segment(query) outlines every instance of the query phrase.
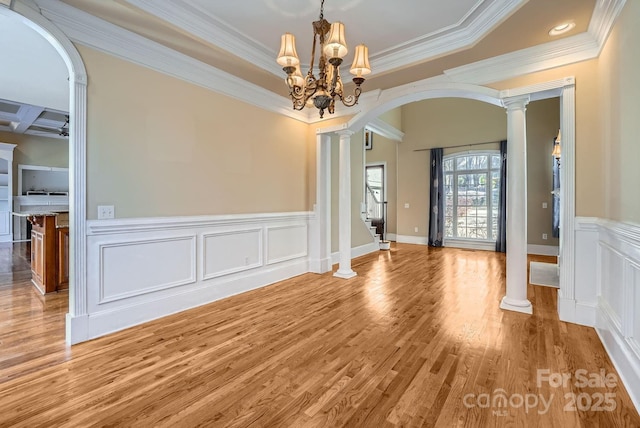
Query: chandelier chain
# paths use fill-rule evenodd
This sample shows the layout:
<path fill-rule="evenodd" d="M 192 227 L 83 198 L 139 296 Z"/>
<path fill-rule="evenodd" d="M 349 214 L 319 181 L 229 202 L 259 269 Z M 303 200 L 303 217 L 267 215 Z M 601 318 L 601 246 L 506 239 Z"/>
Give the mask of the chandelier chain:
<path fill-rule="evenodd" d="M 320 16 L 319 17 L 320 20 L 324 19 L 323 11 L 324 5 L 324 1 L 326 0 L 321 0 Z"/>

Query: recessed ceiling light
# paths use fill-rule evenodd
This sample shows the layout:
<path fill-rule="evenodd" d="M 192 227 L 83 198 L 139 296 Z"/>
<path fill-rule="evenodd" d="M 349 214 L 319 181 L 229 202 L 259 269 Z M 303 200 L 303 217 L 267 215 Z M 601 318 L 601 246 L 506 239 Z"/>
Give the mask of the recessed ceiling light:
<path fill-rule="evenodd" d="M 569 22 L 565 22 L 555 26 L 549 31 L 549 35 L 552 36 L 556 36 L 568 32 L 574 28 L 575 28 L 575 22 L 571 21 Z"/>

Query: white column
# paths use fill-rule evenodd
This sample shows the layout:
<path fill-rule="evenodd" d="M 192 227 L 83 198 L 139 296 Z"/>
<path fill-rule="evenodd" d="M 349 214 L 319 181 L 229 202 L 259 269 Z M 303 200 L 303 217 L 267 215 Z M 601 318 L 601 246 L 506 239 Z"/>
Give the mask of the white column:
<path fill-rule="evenodd" d="M 529 101 L 529 95 L 509 98 L 504 99 L 504 103 L 507 109 L 507 137 L 508 141 L 507 154 L 507 187 L 506 234 L 507 257 L 506 278 L 506 294 L 501 301 L 500 308 L 530 314 L 532 313 L 532 306 L 527 297 L 527 196 L 526 181 L 527 177 L 526 160 L 526 106 Z"/>
<path fill-rule="evenodd" d="M 309 255 L 310 253 L 310 271 L 316 273 L 324 273 L 332 270 L 331 255 L 331 138 L 329 134 L 318 134 L 316 138 L 316 202 L 314 206 L 315 219 L 310 226 Z"/>
<path fill-rule="evenodd" d="M 339 234 L 339 269 L 333 276 L 348 279 L 357 275 L 351 268 L 351 193 L 350 146 L 352 131 L 347 130 L 338 132 L 340 137 L 339 148 L 339 224 L 338 228 Z"/>

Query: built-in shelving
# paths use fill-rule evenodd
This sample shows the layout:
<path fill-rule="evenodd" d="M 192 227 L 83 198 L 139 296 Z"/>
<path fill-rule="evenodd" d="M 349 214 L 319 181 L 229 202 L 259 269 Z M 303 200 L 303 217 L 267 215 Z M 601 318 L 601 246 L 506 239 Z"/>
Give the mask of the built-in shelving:
<path fill-rule="evenodd" d="M 68 168 L 53 167 L 49 166 L 19 164 L 18 169 L 18 181 L 17 196 L 13 196 L 14 211 L 21 213 L 44 211 L 64 211 L 69 209 L 69 172 Z M 19 241 L 29 240 L 28 226 L 24 217 L 16 216 L 14 220 L 14 240 Z"/>

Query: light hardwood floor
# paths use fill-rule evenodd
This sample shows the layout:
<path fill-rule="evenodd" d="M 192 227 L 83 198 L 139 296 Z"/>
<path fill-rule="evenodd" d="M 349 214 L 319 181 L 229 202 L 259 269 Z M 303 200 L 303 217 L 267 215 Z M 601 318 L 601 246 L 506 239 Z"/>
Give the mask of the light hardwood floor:
<path fill-rule="evenodd" d="M 579 387 L 578 370 L 618 376 L 593 329 L 557 321 L 555 289 L 529 285 L 529 297 L 535 307 L 533 316 L 499 310 L 498 303 L 504 294 L 505 264 L 504 254 L 397 244 L 392 249 L 353 260 L 358 276 L 348 281 L 325 275 L 308 274 L 69 348 L 64 345 L 63 333 L 66 293 L 42 300 L 35 295 L 25 272 L 0 273 L 0 426 L 132 426 L 136 427 L 249 426 L 331 426 L 364 427 L 405 426 L 640 427 L 640 419 L 619 379 L 614 387 Z M 573 376 L 564 386 L 537 385 L 537 370 Z M 29 250 L 21 247 L 9 254 L 0 247 L 0 261 L 27 259 Z M 596 405 L 601 394 L 615 401 L 598 404 L 613 411 L 583 411 L 587 404 Z M 566 411 L 573 393 L 579 398 L 575 411 Z M 494 399 L 502 394 L 510 401 L 504 408 Z M 531 404 L 527 411 L 520 397 Z"/>

